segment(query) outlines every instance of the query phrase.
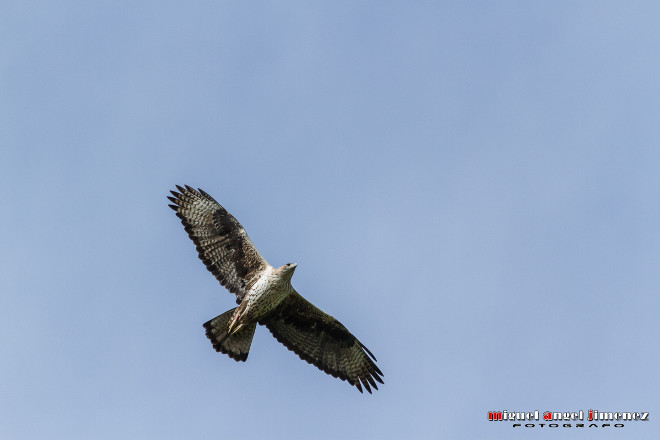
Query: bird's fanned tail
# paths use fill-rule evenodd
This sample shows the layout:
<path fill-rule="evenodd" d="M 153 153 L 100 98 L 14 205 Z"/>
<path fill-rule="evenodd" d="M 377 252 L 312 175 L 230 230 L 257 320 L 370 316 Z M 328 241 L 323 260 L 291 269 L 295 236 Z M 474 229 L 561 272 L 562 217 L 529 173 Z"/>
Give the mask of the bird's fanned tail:
<path fill-rule="evenodd" d="M 256 323 L 252 323 L 242 327 L 239 331 L 229 334 L 228 330 L 229 326 L 229 322 L 235 309 L 234 308 L 214 318 L 203 325 L 206 330 L 206 336 L 211 342 L 215 350 L 226 354 L 233 359 L 237 361 L 244 361 L 247 359 L 256 327 Z"/>

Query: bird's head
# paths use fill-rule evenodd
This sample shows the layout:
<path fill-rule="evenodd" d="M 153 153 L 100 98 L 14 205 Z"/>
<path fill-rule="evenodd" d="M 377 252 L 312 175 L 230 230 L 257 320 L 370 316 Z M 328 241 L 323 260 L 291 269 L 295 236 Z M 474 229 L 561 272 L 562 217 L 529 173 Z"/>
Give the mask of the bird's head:
<path fill-rule="evenodd" d="M 290 280 L 298 264 L 294 263 L 289 263 L 280 267 L 279 270 L 281 270 L 283 278 L 289 279 Z"/>

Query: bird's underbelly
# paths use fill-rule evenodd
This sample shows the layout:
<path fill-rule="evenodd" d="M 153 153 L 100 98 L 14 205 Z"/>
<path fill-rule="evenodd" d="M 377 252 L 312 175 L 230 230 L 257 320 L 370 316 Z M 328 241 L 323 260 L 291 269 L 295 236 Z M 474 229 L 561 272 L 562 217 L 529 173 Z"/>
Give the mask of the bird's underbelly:
<path fill-rule="evenodd" d="M 253 287 L 244 300 L 248 301 L 246 309 L 246 320 L 253 322 L 262 319 L 278 306 L 293 290 L 289 282 L 283 282 L 267 273 Z"/>
<path fill-rule="evenodd" d="M 271 289 L 260 292 L 255 292 L 255 294 L 248 299 L 248 315 L 251 321 L 257 321 L 268 315 L 273 310 L 287 297 L 290 292 L 288 292 L 284 289 Z"/>
<path fill-rule="evenodd" d="M 284 289 L 271 288 L 267 290 L 259 291 L 253 293 L 247 297 L 248 301 L 245 319 L 251 322 L 258 321 L 268 315 L 273 310 L 291 293 Z"/>

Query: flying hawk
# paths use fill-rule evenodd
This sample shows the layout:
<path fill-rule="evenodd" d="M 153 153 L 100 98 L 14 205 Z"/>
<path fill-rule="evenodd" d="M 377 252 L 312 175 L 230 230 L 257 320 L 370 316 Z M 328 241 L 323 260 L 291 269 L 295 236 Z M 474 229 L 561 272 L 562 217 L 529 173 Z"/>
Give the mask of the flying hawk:
<path fill-rule="evenodd" d="M 201 260 L 220 283 L 236 296 L 238 306 L 210 320 L 203 325 L 214 349 L 227 355 L 237 361 L 246 361 L 257 324 L 266 326 L 277 340 L 304 360 L 328 374 L 346 381 L 362 392 L 362 386 L 371 394 L 371 387 L 377 389 L 377 382 L 383 383 L 381 370 L 375 364 L 376 359 L 370 351 L 337 320 L 314 306 L 297 293 L 290 283 L 297 264 L 287 264 L 277 268 L 272 267 L 259 253 L 238 221 L 209 195 L 201 189 L 196 190 L 188 186 L 182 187 L 177 185 L 178 192 L 172 191 L 170 207 L 175 211 L 195 245 Z"/>

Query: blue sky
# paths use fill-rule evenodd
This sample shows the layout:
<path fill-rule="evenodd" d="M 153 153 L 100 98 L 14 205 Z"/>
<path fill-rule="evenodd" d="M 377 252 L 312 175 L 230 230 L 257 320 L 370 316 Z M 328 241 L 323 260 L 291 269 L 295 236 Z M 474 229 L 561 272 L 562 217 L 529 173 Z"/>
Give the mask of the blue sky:
<path fill-rule="evenodd" d="M 137 2 L 7 1 L 0 6 L 0 176 L 3 191 L 0 215 L 0 437 L 25 439 L 338 438 L 528 438 L 530 433 L 485 420 L 488 410 L 543 411 L 650 411 L 652 421 L 625 424 L 628 438 L 657 437 L 660 281 L 660 7 L 654 2 L 223 2 Z M 176 183 L 204 188 L 239 219 L 264 257 L 273 265 L 298 262 L 293 286 L 314 304 L 338 318 L 375 353 L 387 383 L 368 396 L 302 362 L 259 327 L 247 363 L 238 363 L 213 351 L 201 328 L 204 322 L 234 306 L 233 299 L 204 268 L 165 197 Z M 576 438 L 621 438 L 621 430 L 570 430 L 562 434 Z M 559 433 L 535 429 L 537 438 L 556 438 Z"/>

